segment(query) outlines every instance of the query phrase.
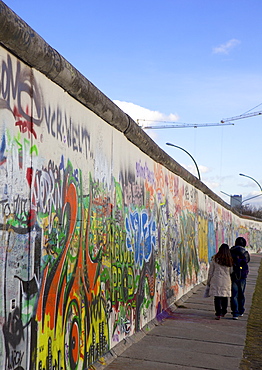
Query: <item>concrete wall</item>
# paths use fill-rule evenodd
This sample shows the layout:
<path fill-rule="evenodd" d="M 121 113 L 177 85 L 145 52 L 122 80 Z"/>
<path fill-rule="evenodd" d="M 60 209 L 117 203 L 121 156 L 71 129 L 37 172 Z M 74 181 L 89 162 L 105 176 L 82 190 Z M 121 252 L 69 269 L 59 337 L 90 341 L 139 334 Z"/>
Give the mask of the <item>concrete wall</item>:
<path fill-rule="evenodd" d="M 194 286 L 205 279 L 209 260 L 223 241 L 232 244 L 239 235 L 246 237 L 251 251 L 260 250 L 262 223 L 255 220 L 242 218 L 203 184 L 164 153 L 138 126 L 5 6 L 0 2 L 0 238 L 0 369 L 85 369 L 120 341 L 138 331 L 148 322 Z"/>

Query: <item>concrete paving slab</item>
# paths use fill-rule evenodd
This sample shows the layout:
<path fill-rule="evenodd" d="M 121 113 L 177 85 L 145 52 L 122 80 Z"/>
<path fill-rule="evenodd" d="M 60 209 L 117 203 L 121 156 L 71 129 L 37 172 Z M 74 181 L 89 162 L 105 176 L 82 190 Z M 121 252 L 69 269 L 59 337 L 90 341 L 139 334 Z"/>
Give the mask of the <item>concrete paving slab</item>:
<path fill-rule="evenodd" d="M 156 348 L 152 346 L 153 347 L 147 347 L 146 350 L 140 347 L 140 352 L 134 352 L 131 357 L 126 355 L 122 356 L 106 368 L 109 369 L 125 369 L 124 365 L 128 363 L 132 365 L 132 369 L 141 369 L 145 370 L 145 364 L 152 366 L 152 364 L 156 364 L 156 369 L 160 370 L 180 368 L 181 369 L 186 369 L 190 368 L 195 369 L 234 370 L 238 369 L 239 357 L 243 351 L 239 351 L 235 356 L 223 354 L 197 352 L 194 348 L 189 347 L 182 349 L 173 347 L 172 349 L 165 347 Z M 136 363 L 136 367 L 134 367 L 134 363 Z"/>
<path fill-rule="evenodd" d="M 233 321 L 235 326 L 229 328 L 226 321 L 222 324 L 222 320 L 218 321 L 212 320 L 209 324 L 205 325 L 201 323 L 194 322 L 194 326 L 190 323 L 182 322 L 173 323 L 173 322 L 166 324 L 161 327 L 157 327 L 148 334 L 148 336 L 158 336 L 172 338 L 196 340 L 200 340 L 203 343 L 208 342 L 207 341 L 215 343 L 225 343 L 237 345 L 244 345 L 245 335 L 245 331 L 243 334 L 243 327 L 245 330 L 245 324 L 239 325 L 237 321 L 230 320 L 230 324 Z"/>
<path fill-rule="evenodd" d="M 182 355 L 184 351 L 188 352 L 188 347 L 192 351 L 205 355 L 208 354 L 214 354 L 214 341 L 205 341 L 203 346 L 203 341 L 198 339 L 194 340 L 195 339 L 182 338 L 160 337 L 152 337 L 145 338 L 143 342 L 143 348 L 140 343 L 133 346 L 133 347 L 128 349 L 123 353 L 123 357 L 146 358 L 148 352 L 151 360 L 153 355 L 157 359 L 159 359 L 159 352 L 167 352 L 166 357 L 167 357 L 172 353 L 178 352 Z M 222 342 L 216 342 L 216 355 L 219 355 L 231 357 L 238 357 L 243 348 L 243 345 L 236 345 L 232 343 Z"/>
<path fill-rule="evenodd" d="M 148 347 L 146 351 L 140 348 L 140 353 L 136 352 L 132 354 L 132 358 L 138 360 L 146 360 L 159 363 L 159 369 L 164 369 L 165 364 L 173 364 L 183 366 L 191 366 L 195 364 L 195 367 L 201 368 L 212 369 L 222 369 L 227 370 L 232 369 L 236 370 L 239 363 L 239 355 L 241 358 L 242 351 L 236 352 L 234 356 L 228 356 L 225 354 L 221 355 L 221 354 L 199 352 L 193 347 L 189 346 L 183 350 L 174 347 L 171 351 L 169 347 L 161 347 L 156 349 L 155 347 Z M 131 357 L 127 356 L 122 356 L 125 357 Z"/>
<path fill-rule="evenodd" d="M 138 359 L 139 360 L 127 358 L 121 358 L 119 362 L 109 364 L 106 368 L 107 370 L 111 369 L 116 370 L 122 370 L 126 369 L 139 370 L 143 369 L 144 370 L 170 370 L 183 369 L 181 368 L 188 370 L 195 370 L 198 368 L 189 366 L 186 367 L 179 365 L 164 363 L 150 361 Z"/>

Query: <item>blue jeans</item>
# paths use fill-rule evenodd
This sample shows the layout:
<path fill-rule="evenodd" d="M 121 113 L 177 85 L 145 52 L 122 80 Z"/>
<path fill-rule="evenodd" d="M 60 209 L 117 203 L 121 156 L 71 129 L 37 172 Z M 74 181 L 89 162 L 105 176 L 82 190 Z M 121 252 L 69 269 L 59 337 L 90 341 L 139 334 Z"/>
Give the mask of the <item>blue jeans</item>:
<path fill-rule="evenodd" d="M 245 298 L 244 294 L 246 285 L 246 279 L 242 279 L 240 280 L 232 281 L 232 287 L 231 306 L 232 314 L 237 317 L 243 314 L 245 310 L 244 306 L 245 304 Z"/>

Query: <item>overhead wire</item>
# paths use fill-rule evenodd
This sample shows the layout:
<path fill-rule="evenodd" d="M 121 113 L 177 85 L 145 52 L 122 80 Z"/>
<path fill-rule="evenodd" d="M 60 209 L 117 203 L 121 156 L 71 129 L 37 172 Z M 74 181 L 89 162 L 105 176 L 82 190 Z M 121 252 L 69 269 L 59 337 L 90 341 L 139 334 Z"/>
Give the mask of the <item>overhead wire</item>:
<path fill-rule="evenodd" d="M 242 114 L 242 115 L 250 112 L 258 107 L 262 105 L 262 103 L 258 104 L 258 105 L 243 113 Z"/>

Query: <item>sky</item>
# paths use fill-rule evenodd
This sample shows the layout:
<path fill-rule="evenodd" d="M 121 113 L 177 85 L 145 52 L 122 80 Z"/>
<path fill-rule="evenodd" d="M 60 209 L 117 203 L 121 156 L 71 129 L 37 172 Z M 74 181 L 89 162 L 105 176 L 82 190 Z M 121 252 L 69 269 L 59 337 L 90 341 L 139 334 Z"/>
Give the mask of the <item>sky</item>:
<path fill-rule="evenodd" d="M 230 195 L 242 195 L 243 205 L 262 206 L 262 193 L 259 186 L 262 182 L 261 148 L 262 136 L 262 116 L 256 115 L 249 117 L 244 116 L 254 112 L 262 112 L 262 45 L 261 41 L 262 27 L 262 0 L 134 0 L 130 1 L 116 0 L 79 0 L 75 2 L 67 0 L 44 1 L 28 0 L 4 0 L 7 5 L 102 92 L 142 126 L 179 125 L 179 128 L 144 129 L 160 147 L 180 164 L 196 176 L 198 167 L 202 181 L 225 201 L 230 204 Z M 227 125 L 221 125 L 221 120 L 244 115 L 242 119 L 227 121 Z M 166 146 L 167 141 L 181 148 Z"/>

